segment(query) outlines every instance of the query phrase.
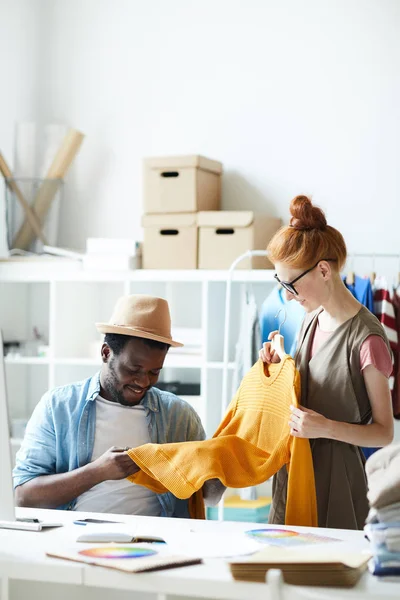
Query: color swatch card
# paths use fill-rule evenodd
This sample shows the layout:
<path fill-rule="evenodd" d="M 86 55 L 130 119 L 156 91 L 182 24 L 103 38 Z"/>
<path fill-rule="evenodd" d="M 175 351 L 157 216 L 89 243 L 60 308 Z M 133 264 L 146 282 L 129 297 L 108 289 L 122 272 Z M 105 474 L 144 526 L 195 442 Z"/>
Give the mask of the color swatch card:
<path fill-rule="evenodd" d="M 80 545 L 75 548 L 71 548 L 64 550 L 50 550 L 46 552 L 47 556 L 115 569 L 127 572 L 136 573 L 170 568 L 198 564 L 202 562 L 201 558 L 169 554 L 144 544 L 126 545 L 108 544 L 84 546 Z"/>
<path fill-rule="evenodd" d="M 320 544 L 330 542 L 341 542 L 339 539 L 306 532 L 298 532 L 286 529 L 270 528 L 261 528 L 247 531 L 246 535 L 259 542 L 275 546 L 287 547 L 291 547 L 310 544 Z"/>

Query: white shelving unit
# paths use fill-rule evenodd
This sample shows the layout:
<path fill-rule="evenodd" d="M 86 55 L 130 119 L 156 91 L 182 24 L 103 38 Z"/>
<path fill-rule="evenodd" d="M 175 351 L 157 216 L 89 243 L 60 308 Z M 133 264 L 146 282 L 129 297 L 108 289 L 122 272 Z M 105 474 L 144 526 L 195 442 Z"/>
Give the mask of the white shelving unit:
<path fill-rule="evenodd" d="M 165 297 L 170 305 L 173 327 L 199 328 L 202 332 L 202 355 L 183 355 L 169 351 L 160 380 L 200 383 L 201 397 L 185 397 L 200 414 L 208 436 L 212 434 L 220 421 L 221 407 L 225 300 L 227 271 L 142 270 L 123 272 L 84 271 L 78 262 L 54 260 L 45 263 L 0 263 L 0 324 L 5 341 L 32 342 L 34 327 L 42 334 L 49 347 L 47 356 L 6 356 L 6 372 L 11 419 L 28 418 L 44 392 L 54 387 L 86 378 L 94 374 L 101 367 L 100 354 L 101 338 L 93 324 L 97 321 L 108 321 L 117 298 L 125 294 L 144 293 Z M 228 370 L 230 387 L 234 365 L 235 344 L 239 333 L 240 309 L 243 287 L 250 285 L 259 305 L 274 287 L 273 272 L 268 270 L 238 270 L 233 273 L 232 296 L 232 312 Z M 20 440 L 14 439 L 13 446 L 18 447 Z"/>

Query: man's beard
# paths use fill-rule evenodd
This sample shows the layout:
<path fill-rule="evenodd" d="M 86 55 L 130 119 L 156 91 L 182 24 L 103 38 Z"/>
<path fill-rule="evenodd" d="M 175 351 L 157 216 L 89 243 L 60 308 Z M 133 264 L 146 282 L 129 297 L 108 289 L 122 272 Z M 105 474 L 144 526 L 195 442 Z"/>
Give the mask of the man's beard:
<path fill-rule="evenodd" d="M 117 387 L 118 383 L 118 379 L 113 365 L 114 361 L 114 356 L 110 362 L 108 368 L 108 372 L 103 384 L 104 389 L 110 396 L 112 401 L 120 404 L 124 406 L 131 406 L 131 404 L 125 400 L 122 391 L 118 391 Z"/>

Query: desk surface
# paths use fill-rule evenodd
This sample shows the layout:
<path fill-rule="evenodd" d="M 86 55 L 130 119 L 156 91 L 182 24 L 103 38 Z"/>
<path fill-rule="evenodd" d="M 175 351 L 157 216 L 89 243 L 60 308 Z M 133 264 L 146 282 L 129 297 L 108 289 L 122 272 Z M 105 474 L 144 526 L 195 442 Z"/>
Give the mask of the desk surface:
<path fill-rule="evenodd" d="M 74 544 L 77 538 L 88 526 L 74 525 L 73 521 L 81 518 L 90 517 L 122 521 L 134 533 L 163 536 L 172 535 L 185 537 L 192 532 L 210 536 L 239 534 L 250 529 L 261 528 L 261 524 L 142 517 L 28 509 L 18 509 L 18 517 L 37 517 L 42 520 L 63 522 L 65 527 L 37 532 L 29 532 L 14 530 L 0 530 L 0 575 L 6 575 L 11 579 L 69 584 L 126 590 L 133 590 L 185 597 L 236 600 L 266 600 L 266 585 L 234 581 L 229 570 L 228 558 L 204 558 L 204 564 L 149 573 L 129 574 L 103 568 L 46 557 L 45 551 L 57 547 L 61 549 Z M 366 573 L 355 588 L 340 590 L 340 598 L 352 600 L 365 599 L 400 598 L 400 580 L 381 580 Z M 337 600 L 338 588 L 314 588 L 282 585 L 282 598 L 308 598 L 316 600 Z M 312 529 L 314 533 L 341 539 L 344 549 L 368 549 L 368 544 L 362 532 L 346 530 Z M 309 531 L 311 529 L 290 527 L 299 531 Z M 102 528 L 100 524 L 92 527 Z"/>

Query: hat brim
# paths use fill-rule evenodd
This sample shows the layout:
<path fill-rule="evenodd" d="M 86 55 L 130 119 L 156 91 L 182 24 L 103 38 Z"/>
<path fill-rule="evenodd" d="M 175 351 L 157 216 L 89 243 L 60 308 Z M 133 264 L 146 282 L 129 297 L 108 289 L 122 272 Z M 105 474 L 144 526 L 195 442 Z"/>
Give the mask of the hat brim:
<path fill-rule="evenodd" d="M 149 332 L 145 332 L 138 329 L 129 327 L 114 325 L 107 323 L 94 323 L 98 331 L 103 334 L 111 333 L 124 335 L 152 340 L 167 344 L 173 347 L 182 347 L 184 344 L 181 343 L 168 338 L 156 335 Z"/>

